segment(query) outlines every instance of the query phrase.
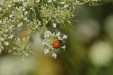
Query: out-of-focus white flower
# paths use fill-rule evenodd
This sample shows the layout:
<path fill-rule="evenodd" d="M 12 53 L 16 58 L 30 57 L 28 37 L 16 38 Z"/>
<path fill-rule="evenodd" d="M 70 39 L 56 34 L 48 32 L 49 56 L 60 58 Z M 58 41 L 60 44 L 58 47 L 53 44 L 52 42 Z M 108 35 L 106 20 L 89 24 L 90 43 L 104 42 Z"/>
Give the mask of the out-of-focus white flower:
<path fill-rule="evenodd" d="M 25 11 L 24 13 L 25 15 L 28 14 L 28 11 Z"/>
<path fill-rule="evenodd" d="M 27 56 L 30 55 L 26 53 L 25 55 Z"/>
<path fill-rule="evenodd" d="M 48 3 L 52 2 L 52 0 L 48 0 Z"/>
<path fill-rule="evenodd" d="M 57 24 L 55 23 L 53 23 L 53 27 L 56 27 Z"/>
<path fill-rule="evenodd" d="M 64 7 L 65 8 L 66 8 L 70 5 L 65 4 Z"/>
<path fill-rule="evenodd" d="M 13 37 L 13 35 L 10 35 L 8 38 L 12 39 Z"/>
<path fill-rule="evenodd" d="M 55 36 L 60 40 L 63 40 L 62 36 L 61 38 L 61 33 L 59 32 L 57 32 Z"/>
<path fill-rule="evenodd" d="M 46 38 L 47 38 L 53 34 L 49 31 L 45 31 L 44 36 Z"/>
<path fill-rule="evenodd" d="M 27 6 L 27 2 L 23 2 L 23 6 L 26 7 Z"/>
<path fill-rule="evenodd" d="M 9 50 L 8 53 L 12 52 L 12 50 Z"/>
<path fill-rule="evenodd" d="M 65 4 L 65 2 L 61 2 L 61 4 Z"/>
<path fill-rule="evenodd" d="M 60 36 L 56 38 L 60 39 L 58 40 L 63 40 Z"/>
<path fill-rule="evenodd" d="M 78 4 L 81 2 L 77 0 L 74 2 L 77 4 Z"/>
<path fill-rule="evenodd" d="M 20 40 L 20 38 L 17 38 L 18 43 Z"/>
<path fill-rule="evenodd" d="M 36 2 L 40 2 L 40 0 L 36 0 Z"/>
<path fill-rule="evenodd" d="M 55 34 L 57 35 L 55 36 L 59 37 L 61 33 L 59 32 Z"/>
<path fill-rule="evenodd" d="M 9 4 L 8 7 L 11 7 L 13 5 Z"/>
<path fill-rule="evenodd" d="M 3 41 L 4 41 L 4 38 L 1 37 L 0 40 Z"/>
<path fill-rule="evenodd" d="M 19 27 L 23 25 L 22 21 L 21 23 L 20 23 L 16 26 Z"/>
<path fill-rule="evenodd" d="M 5 41 L 4 44 L 5 45 L 9 45 L 9 42 Z"/>
<path fill-rule="evenodd" d="M 78 25 L 77 25 L 75 30 L 76 36 L 78 39 L 84 42 L 90 42 L 93 38 L 97 37 L 99 33 L 99 28 L 100 30 L 98 22 L 94 21 L 96 20 L 92 20 L 86 19 L 88 20 L 84 20 L 83 22 L 78 23 Z"/>
<path fill-rule="evenodd" d="M 66 46 L 65 45 L 61 47 L 61 48 L 65 50 Z"/>
<path fill-rule="evenodd" d="M 53 53 L 52 56 L 53 58 L 57 58 L 57 54 L 55 53 Z"/>
<path fill-rule="evenodd" d="M 44 53 L 46 54 L 50 52 L 49 51 L 48 49 L 44 49 Z"/>
<path fill-rule="evenodd" d="M 112 47 L 109 42 L 100 41 L 100 42 L 95 43 L 90 49 L 89 53 L 89 57 L 94 65 L 97 66 L 104 66 L 108 64 L 109 64 L 110 60 L 111 61 L 113 54 Z"/>
<path fill-rule="evenodd" d="M 9 17 L 12 18 L 13 16 L 13 14 L 10 14 Z"/>
<path fill-rule="evenodd" d="M 25 11 L 25 7 L 23 7 L 22 10 Z"/>
<path fill-rule="evenodd" d="M 64 34 L 63 37 L 63 39 L 67 39 L 67 35 Z"/>

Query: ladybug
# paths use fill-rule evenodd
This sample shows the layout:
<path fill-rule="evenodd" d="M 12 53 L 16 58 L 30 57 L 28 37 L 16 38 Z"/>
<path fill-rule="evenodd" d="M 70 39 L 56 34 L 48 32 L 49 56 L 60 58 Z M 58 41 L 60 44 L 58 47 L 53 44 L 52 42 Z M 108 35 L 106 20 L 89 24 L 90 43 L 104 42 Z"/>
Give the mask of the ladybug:
<path fill-rule="evenodd" d="M 61 43 L 61 40 L 57 40 L 53 42 L 52 47 L 56 49 L 60 47 Z"/>

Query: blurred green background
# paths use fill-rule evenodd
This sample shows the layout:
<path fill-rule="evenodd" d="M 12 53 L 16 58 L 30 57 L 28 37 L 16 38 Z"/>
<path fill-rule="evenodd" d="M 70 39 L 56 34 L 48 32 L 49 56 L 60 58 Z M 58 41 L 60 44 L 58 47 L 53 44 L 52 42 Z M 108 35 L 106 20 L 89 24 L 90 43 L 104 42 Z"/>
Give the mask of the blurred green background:
<path fill-rule="evenodd" d="M 77 10 L 78 11 L 76 16 L 75 19 L 76 20 L 77 20 L 72 26 L 62 30 L 62 32 L 68 35 L 68 40 L 66 41 L 67 45 L 66 50 L 58 53 L 58 58 L 56 59 L 52 58 L 51 55 L 45 55 L 40 47 L 41 40 L 39 36 L 37 34 L 37 43 L 38 41 L 37 48 L 37 52 L 34 52 L 34 55 L 30 57 L 25 59 L 24 61 L 20 61 L 21 58 L 11 55 L 7 54 L 3 55 L 0 56 L 0 75 L 113 75 L 113 0 L 103 0 L 101 5 L 95 6 L 90 6 L 87 4 L 81 7 L 78 7 Z"/>

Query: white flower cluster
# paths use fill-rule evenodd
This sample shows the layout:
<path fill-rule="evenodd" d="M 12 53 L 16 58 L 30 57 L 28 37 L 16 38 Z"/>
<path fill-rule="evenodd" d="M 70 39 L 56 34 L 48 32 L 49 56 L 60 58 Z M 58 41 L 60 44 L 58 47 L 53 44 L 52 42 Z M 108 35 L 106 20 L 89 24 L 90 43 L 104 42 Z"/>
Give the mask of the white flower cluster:
<path fill-rule="evenodd" d="M 13 50 L 11 51 L 14 51 L 14 54 L 19 55 L 24 57 L 30 55 L 28 54 L 32 54 L 32 50 L 30 46 L 31 46 L 31 43 L 29 42 L 29 38 L 25 38 L 19 39 L 21 38 L 16 38 L 14 44 L 17 46 L 13 47 Z"/>
<path fill-rule="evenodd" d="M 52 52 L 52 57 L 56 58 L 57 56 L 57 54 L 56 54 L 59 49 L 64 49 L 64 51 L 66 47 L 65 46 L 64 44 L 63 46 L 63 40 L 64 42 L 66 38 L 67 40 L 67 35 L 63 34 L 63 36 L 60 32 L 54 33 L 53 33 L 49 31 L 45 31 L 44 36 L 43 44 L 44 46 L 44 53 L 46 54 L 50 52 L 51 54 Z M 53 45 L 54 42 L 58 40 L 62 41 L 60 42 L 62 43 L 57 43 L 61 45 L 57 48 L 54 48 Z"/>
<path fill-rule="evenodd" d="M 8 46 L 9 44 L 8 40 L 10 39 L 11 41 L 13 37 L 12 31 L 14 27 L 13 25 L 10 25 L 10 20 L 9 22 L 8 18 L 6 18 L 1 20 L 0 21 L 0 53 L 4 50 L 5 46 Z M 9 24 L 9 25 L 8 26 L 8 24 Z"/>

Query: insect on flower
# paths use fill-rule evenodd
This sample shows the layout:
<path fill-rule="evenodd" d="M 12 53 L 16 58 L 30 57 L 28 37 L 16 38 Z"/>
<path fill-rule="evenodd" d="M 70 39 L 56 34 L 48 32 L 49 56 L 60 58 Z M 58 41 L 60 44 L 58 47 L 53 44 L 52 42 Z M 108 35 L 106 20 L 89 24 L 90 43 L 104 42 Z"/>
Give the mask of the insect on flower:
<path fill-rule="evenodd" d="M 61 40 L 57 40 L 53 42 L 52 47 L 56 49 L 60 47 L 61 45 Z"/>

